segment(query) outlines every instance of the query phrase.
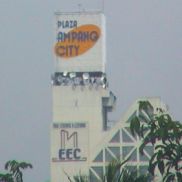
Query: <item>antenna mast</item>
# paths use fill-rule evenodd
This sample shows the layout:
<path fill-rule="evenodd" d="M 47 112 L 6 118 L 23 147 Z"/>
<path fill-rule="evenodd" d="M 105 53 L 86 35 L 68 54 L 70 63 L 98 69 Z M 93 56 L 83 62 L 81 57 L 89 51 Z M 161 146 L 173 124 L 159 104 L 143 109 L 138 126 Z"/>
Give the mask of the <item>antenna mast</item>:
<path fill-rule="evenodd" d="M 78 5 L 79 12 L 81 12 L 81 8 L 82 4 L 80 2 Z"/>

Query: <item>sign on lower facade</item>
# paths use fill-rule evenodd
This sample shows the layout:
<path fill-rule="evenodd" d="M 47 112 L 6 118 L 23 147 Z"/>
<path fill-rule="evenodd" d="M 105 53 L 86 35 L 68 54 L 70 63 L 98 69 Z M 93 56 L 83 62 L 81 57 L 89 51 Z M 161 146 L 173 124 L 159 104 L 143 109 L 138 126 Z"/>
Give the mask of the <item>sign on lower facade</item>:
<path fill-rule="evenodd" d="M 76 162 L 87 161 L 88 151 L 88 124 L 85 122 L 55 122 L 54 124 L 53 122 L 52 139 L 53 145 L 52 158 L 52 162 Z"/>

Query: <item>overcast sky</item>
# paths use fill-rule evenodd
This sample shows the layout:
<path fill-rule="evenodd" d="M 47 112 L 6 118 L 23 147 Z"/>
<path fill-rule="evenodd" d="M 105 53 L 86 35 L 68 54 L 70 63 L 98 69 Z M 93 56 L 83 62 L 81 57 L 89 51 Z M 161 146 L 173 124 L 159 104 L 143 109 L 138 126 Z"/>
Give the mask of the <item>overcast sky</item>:
<path fill-rule="evenodd" d="M 0 0 L 0 171 L 3 170 L 4 162 L 10 159 L 24 160 L 29 161 L 33 164 L 34 169 L 25 171 L 25 182 L 44 182 L 50 178 L 49 165 L 50 135 L 49 127 L 52 119 L 51 87 L 50 76 L 54 69 L 53 53 L 54 31 L 54 13 L 56 10 L 65 11 L 79 11 L 78 3 L 83 5 L 79 8 L 89 10 L 102 9 L 102 4 L 101 0 L 8 0 Z M 111 115 L 112 119 L 119 119 L 126 110 L 137 98 L 145 96 L 160 96 L 164 102 L 169 106 L 171 114 L 178 120 L 182 120 L 182 22 L 182 0 L 176 0 L 113 0 L 105 2 L 105 12 L 107 23 L 107 72 L 110 88 L 117 97 L 117 107 L 115 112 Z"/>

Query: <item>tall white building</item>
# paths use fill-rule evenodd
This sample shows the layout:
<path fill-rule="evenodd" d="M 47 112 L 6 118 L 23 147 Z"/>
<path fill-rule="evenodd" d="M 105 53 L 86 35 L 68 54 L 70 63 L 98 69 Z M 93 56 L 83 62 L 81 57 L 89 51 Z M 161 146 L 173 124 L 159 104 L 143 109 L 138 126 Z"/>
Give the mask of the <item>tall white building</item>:
<path fill-rule="evenodd" d="M 106 56 L 105 37 L 105 18 L 103 14 L 99 12 L 59 13 L 56 13 L 56 21 L 55 25 L 56 31 L 55 48 L 55 72 L 52 77 L 53 105 L 53 120 L 51 126 L 51 182 L 65 182 L 69 181 L 67 175 L 71 177 L 78 174 L 89 174 L 91 182 L 96 182 L 103 177 L 105 170 L 105 165 L 110 161 L 116 158 L 123 159 L 131 155 L 128 168 L 138 169 L 142 172 L 146 172 L 146 166 L 153 151 L 151 146 L 145 149 L 143 157 L 139 153 L 139 139 L 132 136 L 129 127 L 129 122 L 136 112 L 138 105 L 137 101 L 133 104 L 126 114 L 114 125 L 110 124 L 107 117 L 108 112 L 112 111 L 116 101 L 116 96 L 108 89 L 108 83 L 105 71 Z M 161 107 L 161 103 L 159 99 L 150 99 L 150 102 L 157 107 Z"/>

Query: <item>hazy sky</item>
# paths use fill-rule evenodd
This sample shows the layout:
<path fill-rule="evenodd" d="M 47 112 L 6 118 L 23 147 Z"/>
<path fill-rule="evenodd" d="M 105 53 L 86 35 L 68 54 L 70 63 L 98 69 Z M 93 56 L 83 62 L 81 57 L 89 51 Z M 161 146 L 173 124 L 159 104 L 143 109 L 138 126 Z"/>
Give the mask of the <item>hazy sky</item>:
<path fill-rule="evenodd" d="M 78 11 L 78 4 L 82 4 L 81 9 L 89 10 L 102 9 L 102 0 L 37 0 L 0 0 L 0 170 L 2 170 L 5 162 L 10 159 L 24 160 L 29 161 L 33 164 L 34 169 L 25 171 L 25 182 L 44 182 L 50 178 L 49 165 L 50 135 L 49 129 L 52 118 L 52 97 L 50 76 L 54 69 L 53 59 L 54 25 L 54 13 L 56 10 L 65 11 Z M 169 105 L 170 111 L 175 118 L 182 121 L 182 23 L 182 0 L 174 0 L 113 0 L 105 2 L 105 12 L 107 23 L 107 74 L 109 79 L 110 87 L 117 97 L 117 107 L 115 112 L 111 115 L 113 119 L 118 119 L 138 97 L 149 96 L 160 96 L 164 102 Z"/>

